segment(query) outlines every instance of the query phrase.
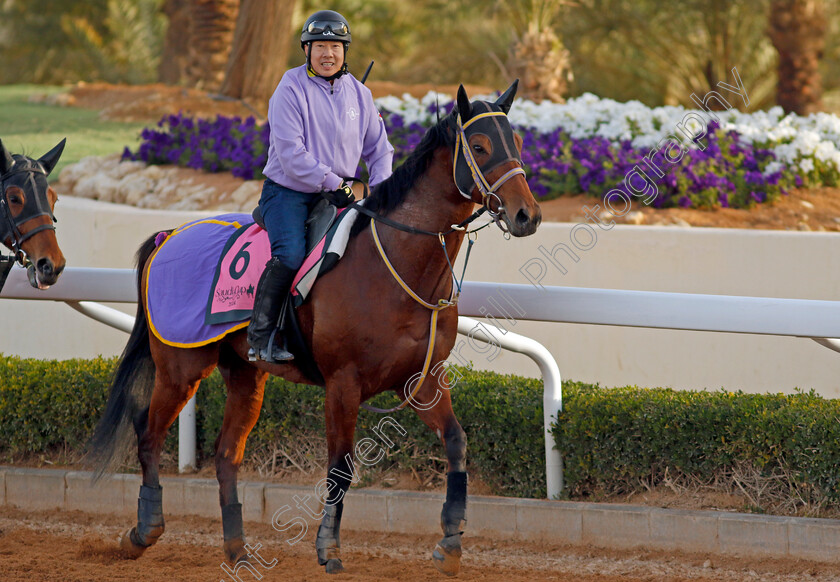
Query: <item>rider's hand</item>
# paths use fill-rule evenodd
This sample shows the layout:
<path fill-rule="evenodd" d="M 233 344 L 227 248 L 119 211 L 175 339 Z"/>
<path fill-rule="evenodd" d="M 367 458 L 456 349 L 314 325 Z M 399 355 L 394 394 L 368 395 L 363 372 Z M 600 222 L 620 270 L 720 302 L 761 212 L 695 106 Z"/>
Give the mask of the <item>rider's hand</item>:
<path fill-rule="evenodd" d="M 322 192 L 322 196 L 337 207 L 340 208 L 344 208 L 355 200 L 352 189 L 346 182 L 342 182 L 341 186 L 337 190 Z"/>

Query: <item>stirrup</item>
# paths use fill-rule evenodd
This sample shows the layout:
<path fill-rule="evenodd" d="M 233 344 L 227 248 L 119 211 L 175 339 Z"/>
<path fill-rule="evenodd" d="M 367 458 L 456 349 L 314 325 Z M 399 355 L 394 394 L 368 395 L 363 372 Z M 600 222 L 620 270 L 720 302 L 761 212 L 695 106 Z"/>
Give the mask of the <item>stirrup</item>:
<path fill-rule="evenodd" d="M 295 356 L 282 346 L 274 344 L 274 339 L 279 328 L 275 328 L 270 335 L 268 345 L 258 351 L 251 347 L 249 348 L 247 356 L 249 362 L 254 362 L 261 360 L 270 363 L 278 363 L 293 360 Z"/>
<path fill-rule="evenodd" d="M 249 348 L 247 356 L 249 362 L 264 361 L 268 363 L 279 363 L 294 360 L 294 355 L 284 349 L 275 347 L 274 353 L 268 358 L 269 354 L 268 350 L 262 350 L 258 357 L 258 355 L 254 348 Z M 279 352 L 276 350 L 282 350 Z"/>

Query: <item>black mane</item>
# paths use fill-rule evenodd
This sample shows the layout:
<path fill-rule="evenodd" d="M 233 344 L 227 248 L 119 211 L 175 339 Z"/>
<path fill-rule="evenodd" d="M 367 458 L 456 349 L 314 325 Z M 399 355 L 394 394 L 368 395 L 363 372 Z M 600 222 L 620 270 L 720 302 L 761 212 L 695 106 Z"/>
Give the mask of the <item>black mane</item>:
<path fill-rule="evenodd" d="M 373 188 L 370 195 L 365 203 L 366 208 L 376 213 L 384 215 L 399 206 L 415 183 L 417 179 L 427 171 L 434 152 L 440 147 L 445 145 L 451 147 L 454 143 L 454 139 L 448 130 L 450 126 L 451 116 L 446 116 L 435 125 L 428 130 L 417 147 L 413 150 L 402 164 L 396 168 L 391 176 Z M 361 217 L 351 229 L 350 238 L 355 236 L 369 226 L 370 220 Z"/>

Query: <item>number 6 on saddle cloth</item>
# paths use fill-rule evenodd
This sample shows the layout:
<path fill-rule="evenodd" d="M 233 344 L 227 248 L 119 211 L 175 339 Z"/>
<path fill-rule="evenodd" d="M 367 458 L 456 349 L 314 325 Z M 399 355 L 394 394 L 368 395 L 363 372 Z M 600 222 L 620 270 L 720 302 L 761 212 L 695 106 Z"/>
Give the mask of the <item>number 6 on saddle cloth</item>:
<path fill-rule="evenodd" d="M 156 241 L 159 248 L 148 265 L 147 307 L 151 332 L 163 343 L 178 347 L 196 347 L 215 342 L 228 334 L 247 326 L 252 313 L 256 286 L 265 264 L 270 257 L 270 245 L 258 208 L 251 214 L 228 214 L 186 223 L 170 233 L 161 233 Z M 344 253 L 352 226 L 359 213 L 352 207 L 340 210 L 323 199 L 315 207 L 307 223 L 306 259 L 293 282 L 291 293 L 285 304 L 282 316 L 289 349 L 295 356 L 297 365 L 314 383 L 323 385 L 323 378 L 309 353 L 298 326 L 294 309 L 305 301 L 317 278 L 335 266 Z"/>

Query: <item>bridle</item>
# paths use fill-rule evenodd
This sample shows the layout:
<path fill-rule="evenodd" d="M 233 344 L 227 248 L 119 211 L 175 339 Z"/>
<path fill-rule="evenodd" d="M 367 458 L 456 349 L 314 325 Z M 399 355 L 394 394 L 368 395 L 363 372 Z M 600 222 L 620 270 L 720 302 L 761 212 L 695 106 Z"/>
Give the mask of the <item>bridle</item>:
<path fill-rule="evenodd" d="M 49 216 L 54 224 L 57 220 L 50 207 L 46 188 L 39 188 L 36 179 L 36 175 L 43 175 L 45 185 L 47 173 L 39 162 L 32 160 L 17 161 L 11 169 L 0 177 L 0 190 L 2 194 L 0 198 L 0 240 L 4 241 L 11 236 L 11 248 L 13 252 L 13 258 L 22 266 L 26 267 L 28 263 L 28 258 L 21 245 L 26 241 L 42 231 L 49 230 L 55 231 L 55 226 L 51 223 L 40 225 L 24 234 L 20 231 L 20 226 L 32 219 L 42 216 Z M 8 182 L 13 178 L 23 174 L 27 176 L 23 179 L 27 182 L 22 188 L 25 194 L 24 208 L 17 217 L 13 217 L 7 201 L 6 191 Z M 35 196 L 27 195 L 31 193 Z"/>
<path fill-rule="evenodd" d="M 472 117 L 466 124 L 462 124 L 460 115 L 453 112 L 456 137 L 453 147 L 453 178 L 460 193 L 468 200 L 472 200 L 471 189 L 476 188 L 481 196 L 481 207 L 461 223 L 451 225 L 450 229 L 444 232 L 432 232 L 400 223 L 370 210 L 357 202 L 352 202 L 350 206 L 368 217 L 398 230 L 412 234 L 430 235 L 440 238 L 456 232 L 464 232 L 470 234 L 489 225 L 489 223 L 472 231 L 467 231 L 465 227 L 484 213 L 487 212 L 508 239 L 510 235 L 507 227 L 500 219 L 505 210 L 501 200 L 496 192 L 502 185 L 517 175 L 527 176 L 515 145 L 502 148 L 516 153 L 506 157 L 494 156 L 484 168 L 480 168 L 470 147 L 468 138 L 465 130 L 476 121 L 495 116 L 507 116 L 503 111 L 490 111 Z M 485 176 L 485 172 L 489 172 L 500 165 L 511 161 L 516 162 L 519 166 L 508 171 L 490 185 Z M 460 181 L 458 175 L 459 161 L 461 159 L 468 169 L 471 182 L 467 183 L 466 179 Z M 495 199 L 497 208 L 494 212 L 491 205 Z M 368 194 L 368 186 L 364 184 L 366 198 Z M 347 177 L 346 181 L 353 181 L 357 178 Z M 510 142 L 514 140 L 511 131 Z"/>
<path fill-rule="evenodd" d="M 39 288 L 35 267 L 21 246 L 38 233 L 48 230 L 56 231 L 54 224 L 49 223 L 38 226 L 24 234 L 19 228 L 25 223 L 40 216 L 49 216 L 53 223 L 58 222 L 51 209 L 47 195 L 46 171 L 40 162 L 29 159 L 18 159 L 6 173 L 0 176 L 0 239 L 4 244 L 7 239 L 11 238 L 12 255 L 5 256 L 0 253 L 0 289 L 2 289 L 12 265 L 17 262 L 26 269 L 30 285 L 35 288 Z M 25 196 L 23 209 L 17 217 L 13 217 L 7 201 L 7 189 L 13 185 L 21 188 Z M 43 184 L 39 187 L 38 176 L 42 176 Z M 18 182 L 10 185 L 9 182 Z"/>
<path fill-rule="evenodd" d="M 481 204 L 503 232 L 508 235 L 508 230 L 506 226 L 500 219 L 505 210 L 500 197 L 495 193 L 502 185 L 517 175 L 526 176 L 521 159 L 515 145 L 505 144 L 506 138 L 505 134 L 500 135 L 503 149 L 508 152 L 507 158 L 500 155 L 493 155 L 484 168 L 480 168 L 470 146 L 466 130 L 475 123 L 493 117 L 499 116 L 508 117 L 503 111 L 488 111 L 474 116 L 465 123 L 462 122 L 460 113 L 456 115 L 455 120 L 456 139 L 453 157 L 453 177 L 460 193 L 467 199 L 472 200 L 471 191 L 474 185 L 481 196 Z M 484 174 L 491 171 L 500 165 L 511 161 L 517 163 L 518 167 L 513 168 L 502 175 L 490 186 Z M 471 180 L 470 184 L 459 176 L 459 160 L 462 160 L 468 169 Z M 497 209 L 493 211 L 491 204 L 495 200 Z M 514 140 L 511 131 L 510 140 Z"/>

